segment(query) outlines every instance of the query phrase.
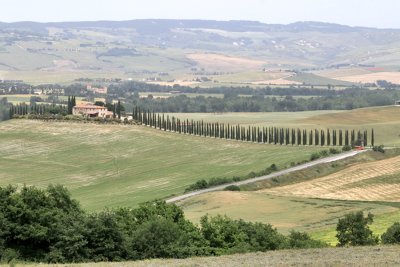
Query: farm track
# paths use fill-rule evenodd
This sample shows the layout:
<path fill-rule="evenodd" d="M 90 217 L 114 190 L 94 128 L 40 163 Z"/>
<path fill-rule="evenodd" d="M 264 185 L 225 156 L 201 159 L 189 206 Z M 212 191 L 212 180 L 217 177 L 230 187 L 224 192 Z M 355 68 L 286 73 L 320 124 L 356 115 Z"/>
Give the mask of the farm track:
<path fill-rule="evenodd" d="M 264 180 L 268 180 L 276 177 L 284 175 L 311 167 L 324 163 L 328 163 L 336 161 L 355 156 L 368 150 L 363 150 L 361 151 L 353 151 L 342 153 L 338 155 L 328 157 L 320 159 L 293 167 L 280 171 L 267 175 L 250 179 L 243 181 L 226 184 L 206 189 L 200 190 L 175 197 L 166 200 L 167 203 L 172 203 L 203 194 L 216 191 L 224 190 L 228 186 L 234 185 L 239 186 L 256 182 Z"/>

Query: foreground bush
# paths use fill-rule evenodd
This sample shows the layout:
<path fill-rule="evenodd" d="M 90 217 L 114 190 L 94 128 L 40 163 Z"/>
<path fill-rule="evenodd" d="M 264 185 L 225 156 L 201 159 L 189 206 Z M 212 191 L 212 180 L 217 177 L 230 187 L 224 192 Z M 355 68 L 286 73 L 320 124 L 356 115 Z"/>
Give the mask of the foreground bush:
<path fill-rule="evenodd" d="M 381 239 L 383 244 L 400 244 L 400 223 L 398 222 L 397 222 L 387 229 L 387 231 L 382 235 Z"/>
<path fill-rule="evenodd" d="M 373 221 L 373 216 L 370 212 L 365 218 L 362 211 L 359 212 L 346 214 L 344 218 L 339 219 L 336 229 L 337 230 L 338 246 L 353 246 L 374 245 L 378 244 L 379 240 L 378 237 L 374 236 L 372 231 L 370 230 L 369 226 Z"/>
<path fill-rule="evenodd" d="M 182 209 L 177 206 L 160 201 L 145 203 L 134 209 L 123 208 L 111 210 L 106 210 L 96 213 L 88 213 L 81 209 L 79 203 L 71 198 L 70 194 L 63 186 L 50 186 L 45 190 L 25 186 L 19 190 L 14 186 L 0 188 L 0 256 L 2 262 L 10 262 L 16 259 L 34 262 L 46 262 L 57 263 L 95 261 L 117 261 L 156 258 L 183 258 L 195 256 L 222 255 L 224 254 L 273 250 L 285 248 L 318 247 L 325 244 L 313 240 L 303 233 L 298 233 L 285 237 L 269 224 L 252 223 L 220 216 L 212 218 L 206 216 L 201 219 L 201 228 L 185 219 Z"/>

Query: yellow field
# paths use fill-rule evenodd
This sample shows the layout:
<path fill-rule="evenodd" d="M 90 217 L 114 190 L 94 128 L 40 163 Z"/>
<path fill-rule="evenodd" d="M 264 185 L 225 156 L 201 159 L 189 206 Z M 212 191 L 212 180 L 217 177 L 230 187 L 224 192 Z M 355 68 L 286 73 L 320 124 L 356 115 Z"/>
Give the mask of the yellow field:
<path fill-rule="evenodd" d="M 392 83 L 399 84 L 400 84 L 400 72 L 376 72 L 378 73 L 373 73 L 357 75 L 338 77 L 335 79 L 339 79 L 345 81 L 357 83 L 374 83 L 378 80 L 385 80 Z"/>
<path fill-rule="evenodd" d="M 196 62 L 202 67 L 206 68 L 206 69 L 230 71 L 249 70 L 261 70 L 262 66 L 267 62 L 251 59 L 239 57 L 226 56 L 226 55 L 210 53 L 195 53 L 193 54 L 187 54 L 187 58 Z"/>
<path fill-rule="evenodd" d="M 315 74 L 321 76 L 334 79 L 340 79 L 340 77 L 352 76 L 359 75 L 363 75 L 372 73 L 371 71 L 364 68 L 341 68 L 337 69 L 332 69 L 315 72 Z"/>
<path fill-rule="evenodd" d="M 400 202 L 400 156 L 396 157 L 374 162 L 357 164 L 343 170 L 327 176 L 295 184 L 269 189 L 262 190 L 258 192 L 282 196 L 292 196 L 312 198 L 334 199 L 347 200 L 378 201 L 383 201 Z"/>

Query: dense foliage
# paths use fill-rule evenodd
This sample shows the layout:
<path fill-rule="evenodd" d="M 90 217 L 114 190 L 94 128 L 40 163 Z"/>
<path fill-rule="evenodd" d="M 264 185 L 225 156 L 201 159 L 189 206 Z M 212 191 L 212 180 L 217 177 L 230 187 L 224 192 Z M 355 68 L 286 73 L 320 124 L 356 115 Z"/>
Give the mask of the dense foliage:
<path fill-rule="evenodd" d="M 0 94 L 30 94 L 38 90 L 47 95 L 53 104 L 67 104 L 57 96 L 76 96 L 83 97 L 89 101 L 94 101 L 95 97 L 105 97 L 108 103 L 118 102 L 118 100 L 122 100 L 129 110 L 134 106 L 140 106 L 147 110 L 152 110 L 156 112 L 261 112 L 284 111 L 325 110 L 347 110 L 364 107 L 390 105 L 394 104 L 394 101 L 400 99 L 400 87 L 389 84 L 383 84 L 385 89 L 377 89 L 373 90 L 363 87 L 352 87 L 336 90 L 331 86 L 319 88 L 314 88 L 307 86 L 289 86 L 285 88 L 272 88 L 268 86 L 262 88 L 240 87 L 226 87 L 202 88 L 198 87 L 194 88 L 185 86 L 167 86 L 131 81 L 115 81 L 109 84 L 107 94 L 96 94 L 86 88 L 86 83 L 77 83 L 65 86 L 55 84 L 47 85 L 32 86 L 20 83 L 15 85 L 0 84 Z M 143 92 L 152 93 L 166 93 L 175 92 L 168 98 L 157 98 L 150 95 L 144 98 L 138 94 Z M 224 97 L 206 96 L 210 94 L 220 94 Z M 195 97 L 189 97 L 184 94 L 200 94 Z"/>
<path fill-rule="evenodd" d="M 352 213 L 347 214 L 344 218 L 339 219 L 336 229 L 337 230 L 338 246 L 345 246 L 349 245 L 352 246 L 373 245 L 378 244 L 379 240 L 378 237 L 374 236 L 372 231 L 370 230 L 369 226 L 373 221 L 373 216 L 370 212 L 366 218 L 361 210 L 360 212 Z"/>
<path fill-rule="evenodd" d="M 385 233 L 381 236 L 382 242 L 382 243 L 387 244 L 400 244 L 400 224 L 399 222 L 395 222 L 392 226 L 389 227 Z"/>
<path fill-rule="evenodd" d="M 269 224 L 246 222 L 242 220 L 233 220 L 225 216 L 210 217 L 206 216 L 201 219 L 200 227 L 185 219 L 183 212 L 178 206 L 160 201 L 145 203 L 135 209 L 121 208 L 113 210 L 106 210 L 96 213 L 88 213 L 81 209 L 78 202 L 72 199 L 69 193 L 63 186 L 50 186 L 44 190 L 31 187 L 18 188 L 11 186 L 0 188 L 0 257 L 3 262 L 8 262 L 15 259 L 38 262 L 69 262 L 134 260 L 152 258 L 182 258 L 195 256 L 218 255 L 241 252 L 263 251 L 290 248 L 322 247 L 326 244 L 311 239 L 307 234 L 292 232 L 289 237 L 285 237 Z"/>

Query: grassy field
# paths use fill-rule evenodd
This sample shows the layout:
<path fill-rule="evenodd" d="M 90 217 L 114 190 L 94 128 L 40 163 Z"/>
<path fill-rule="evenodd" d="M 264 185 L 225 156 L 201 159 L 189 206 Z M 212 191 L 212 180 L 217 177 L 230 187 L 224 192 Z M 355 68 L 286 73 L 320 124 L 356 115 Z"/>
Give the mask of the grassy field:
<path fill-rule="evenodd" d="M 360 211 L 372 213 L 377 216 L 372 227 L 374 233 L 380 235 L 393 223 L 400 220 L 400 205 L 398 199 L 400 194 L 398 190 L 400 182 L 400 168 L 390 166 L 399 160 L 399 150 L 390 150 L 384 154 L 372 151 L 350 158 L 336 162 L 324 164 L 279 177 L 274 181 L 262 181 L 242 187 L 242 192 L 214 192 L 181 201 L 179 205 L 185 210 L 185 214 L 193 221 L 198 222 L 201 216 L 208 214 L 212 215 L 223 214 L 233 218 L 270 223 L 280 231 L 285 233 L 293 229 L 309 232 L 313 237 L 331 244 L 336 245 L 335 230 L 337 220 L 345 214 L 351 212 Z M 389 177 L 385 171 L 393 172 Z"/>
<path fill-rule="evenodd" d="M 287 166 L 292 162 L 298 162 L 309 158 L 312 153 L 320 149 L 312 147 L 283 147 L 248 143 L 182 135 L 165 132 L 141 126 L 126 126 L 44 122 L 24 120 L 12 120 L 0 123 L 0 185 L 15 184 L 21 185 L 25 184 L 43 187 L 50 183 L 66 185 L 86 209 L 96 210 L 108 206 L 134 206 L 141 202 L 182 193 L 187 186 L 200 179 L 208 179 L 214 177 L 230 177 L 264 169 L 274 163 L 280 168 Z"/>
<path fill-rule="evenodd" d="M 327 200 L 296 197 L 288 197 L 269 194 L 261 191 L 249 192 L 248 191 L 238 192 L 222 191 L 224 192 L 215 192 L 202 195 L 182 201 L 179 204 L 184 210 L 187 217 L 194 222 L 199 222 L 199 219 L 206 214 L 214 216 L 218 214 L 222 214 L 237 219 L 241 219 L 266 223 L 270 223 L 281 232 L 286 233 L 293 229 L 301 231 L 314 232 L 332 228 L 336 225 L 338 218 L 342 217 L 346 213 L 358 211 L 372 212 L 374 214 L 386 214 L 400 211 L 397 207 L 390 206 L 385 204 L 356 201 Z"/>
<path fill-rule="evenodd" d="M 183 119 L 187 118 L 197 120 L 203 120 L 209 122 L 221 122 L 233 124 L 264 126 L 292 127 L 306 129 L 357 129 L 370 131 L 373 127 L 375 131 L 375 144 L 383 144 L 387 146 L 400 146 L 400 107 L 394 106 L 386 106 L 384 107 L 378 107 L 358 109 L 347 111 L 314 111 L 296 112 L 246 113 L 177 113 L 169 115 Z"/>
<path fill-rule="evenodd" d="M 377 247 L 362 247 L 340 248 L 308 249 L 272 251 L 261 253 L 239 254 L 216 257 L 193 258 L 185 259 L 164 259 L 148 260 L 133 262 L 122 262 L 108 263 L 104 262 L 98 263 L 76 264 L 68 264 L 68 266 L 99 267 L 136 266 L 134 267 L 151 266 L 189 266 L 204 267 L 208 266 L 212 267 L 225 266 L 283 266 L 360 266 L 396 266 L 400 265 L 400 258 L 398 257 L 400 250 L 400 246 L 379 246 Z M 35 266 L 57 267 L 62 265 L 27 264 L 22 266 Z"/>

